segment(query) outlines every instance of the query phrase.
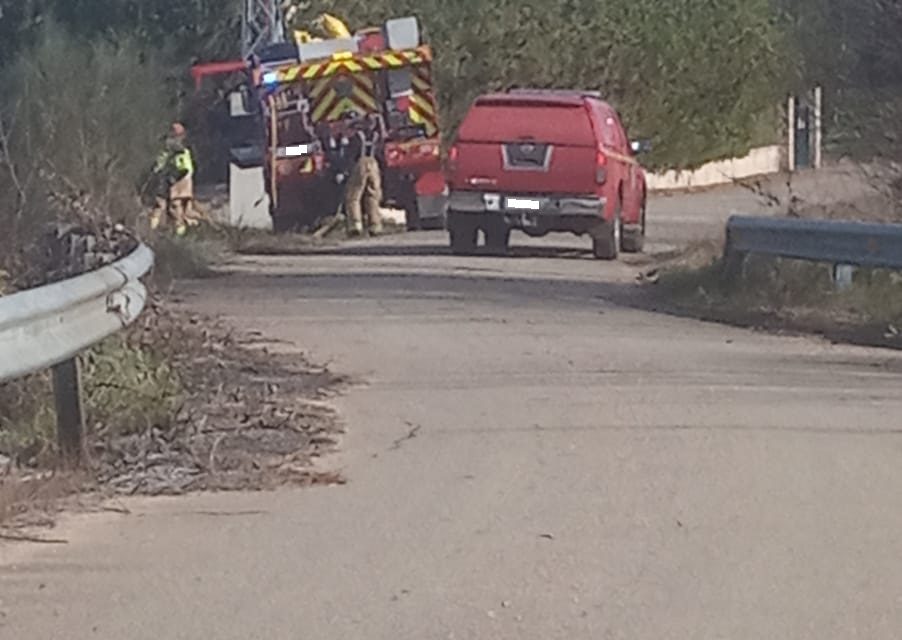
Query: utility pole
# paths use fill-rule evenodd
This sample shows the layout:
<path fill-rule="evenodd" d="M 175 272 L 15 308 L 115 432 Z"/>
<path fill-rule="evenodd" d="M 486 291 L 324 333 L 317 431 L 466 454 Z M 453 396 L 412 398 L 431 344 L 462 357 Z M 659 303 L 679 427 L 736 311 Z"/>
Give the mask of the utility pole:
<path fill-rule="evenodd" d="M 813 135 L 814 139 L 813 144 L 813 167 L 816 169 L 821 169 L 823 165 L 823 88 L 819 85 L 814 88 L 814 130 Z"/>
<path fill-rule="evenodd" d="M 791 173 L 795 171 L 796 167 L 796 99 L 795 95 L 790 95 L 787 104 L 787 170 Z"/>

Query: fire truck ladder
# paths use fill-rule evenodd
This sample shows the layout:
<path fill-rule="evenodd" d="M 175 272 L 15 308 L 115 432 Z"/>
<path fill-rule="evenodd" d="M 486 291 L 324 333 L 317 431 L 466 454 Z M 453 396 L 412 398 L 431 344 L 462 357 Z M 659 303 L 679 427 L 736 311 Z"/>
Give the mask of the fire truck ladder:
<path fill-rule="evenodd" d="M 242 56 L 246 60 L 252 55 L 256 53 L 263 47 L 284 42 L 285 38 L 284 13 L 279 0 L 244 0 L 244 9 L 242 23 Z"/>

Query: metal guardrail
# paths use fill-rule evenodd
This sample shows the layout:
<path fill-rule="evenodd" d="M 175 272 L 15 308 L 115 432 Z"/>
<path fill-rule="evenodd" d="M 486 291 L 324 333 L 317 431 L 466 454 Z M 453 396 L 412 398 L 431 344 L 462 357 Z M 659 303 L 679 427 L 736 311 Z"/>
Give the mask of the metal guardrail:
<path fill-rule="evenodd" d="M 888 224 L 778 218 L 734 216 L 728 220 L 726 253 L 733 256 L 752 253 L 859 267 L 902 269 L 902 224 Z"/>
<path fill-rule="evenodd" d="M 153 266 L 154 256 L 151 250 L 142 244 L 128 256 L 106 267 L 66 280 L 0 298 L 0 383 L 52 367 L 56 397 L 59 438 L 63 455 L 71 461 L 77 461 L 81 454 L 82 420 L 76 355 L 119 331 L 133 322 L 143 312 L 148 293 L 140 280 Z"/>

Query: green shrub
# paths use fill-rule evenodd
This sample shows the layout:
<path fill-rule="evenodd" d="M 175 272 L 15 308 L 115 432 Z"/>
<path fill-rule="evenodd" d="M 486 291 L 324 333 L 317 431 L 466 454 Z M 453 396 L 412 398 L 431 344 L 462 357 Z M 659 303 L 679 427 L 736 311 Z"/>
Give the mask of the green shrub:
<path fill-rule="evenodd" d="M 180 402 L 181 384 L 176 373 L 168 363 L 151 349 L 132 346 L 122 337 L 113 337 L 87 353 L 82 359 L 82 370 L 84 383 L 86 419 L 96 433 L 103 432 L 128 433 L 139 432 L 151 427 L 165 427 L 171 422 Z"/>
<path fill-rule="evenodd" d="M 127 337 L 114 336 L 86 353 L 80 358 L 83 392 L 83 402 L 86 425 L 92 437 L 140 432 L 152 427 L 167 428 L 172 422 L 182 401 L 182 384 L 176 372 L 153 348 L 129 343 Z M 24 462 L 34 459 L 41 463 L 51 461 L 56 450 L 56 419 L 50 376 L 44 373 L 0 386 L 0 453 Z"/>
<path fill-rule="evenodd" d="M 742 154 L 755 144 L 775 142 L 781 126 L 774 107 L 784 100 L 784 39 L 771 0 L 685 0 L 676 4 L 651 0 L 568 0 L 553 2 L 530 0 L 400 0 L 327 0 L 314 4 L 301 20 L 307 21 L 320 11 L 331 10 L 357 27 L 408 14 L 418 14 L 436 54 L 435 73 L 445 125 L 452 131 L 475 96 L 483 92 L 517 86 L 598 89 L 623 111 L 633 136 L 654 138 L 657 147 L 648 160 L 656 166 L 687 168 L 720 157 Z"/>

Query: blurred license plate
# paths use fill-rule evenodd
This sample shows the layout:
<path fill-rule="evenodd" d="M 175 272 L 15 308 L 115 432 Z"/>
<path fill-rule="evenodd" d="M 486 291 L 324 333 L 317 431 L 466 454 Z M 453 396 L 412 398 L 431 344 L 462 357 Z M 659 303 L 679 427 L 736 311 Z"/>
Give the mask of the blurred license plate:
<path fill-rule="evenodd" d="M 538 200 L 514 198 L 508 198 L 506 202 L 506 208 L 514 210 L 518 210 L 539 211 L 541 208 L 541 202 Z"/>

